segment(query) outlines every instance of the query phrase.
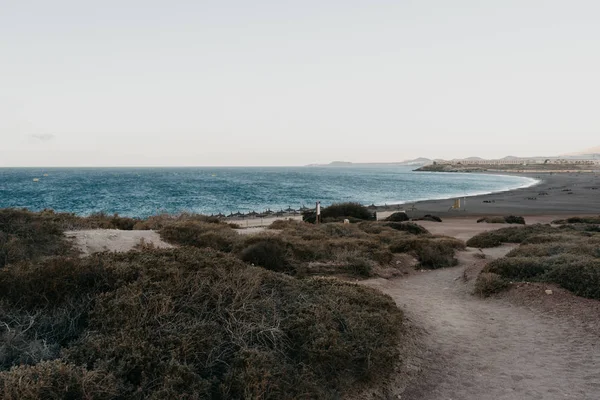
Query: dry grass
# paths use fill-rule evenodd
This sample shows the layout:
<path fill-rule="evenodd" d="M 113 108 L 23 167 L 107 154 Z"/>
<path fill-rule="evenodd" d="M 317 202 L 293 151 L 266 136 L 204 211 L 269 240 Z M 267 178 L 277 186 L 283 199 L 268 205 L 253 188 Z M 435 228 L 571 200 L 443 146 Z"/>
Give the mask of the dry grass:
<path fill-rule="evenodd" d="M 497 274 L 488 272 L 482 272 L 477 278 L 474 289 L 474 294 L 478 295 L 482 297 L 488 297 L 494 294 L 501 292 L 509 287 L 509 282 Z"/>
<path fill-rule="evenodd" d="M 21 345 L 13 347 L 12 363 L 5 359 L 4 370 L 26 361 L 34 368 L 16 368 L 0 374 L 0 386 L 8 398 L 31 398 L 43 394 L 42 398 L 76 398 L 88 386 L 90 398 L 103 398 L 117 388 L 120 398 L 261 398 L 269 399 L 336 398 L 356 382 L 377 379 L 388 374 L 398 357 L 397 344 L 401 334 L 402 315 L 391 299 L 374 290 L 327 279 L 297 279 L 246 265 L 234 257 L 208 249 L 181 248 L 117 254 L 102 253 L 88 258 L 55 258 L 36 265 L 12 265 L 0 271 L 0 294 L 5 332 L 21 332 Z M 49 356 L 60 361 L 42 363 L 47 357 L 27 358 L 38 341 L 58 349 Z M 100 381 L 111 383 L 104 386 L 94 385 Z M 58 315 L 64 315 L 63 321 L 53 319 Z M 29 382 L 25 386 L 14 382 Z"/>
<path fill-rule="evenodd" d="M 565 225 L 559 228 L 540 225 L 526 228 L 495 231 L 484 237 L 496 240 L 523 244 L 511 251 L 506 257 L 493 261 L 486 266 L 482 272 L 482 280 L 487 279 L 483 274 L 495 274 L 506 280 L 556 283 L 578 295 L 590 298 L 600 299 L 600 235 L 589 231 L 587 226 Z M 498 286 L 499 291 L 504 287 Z"/>

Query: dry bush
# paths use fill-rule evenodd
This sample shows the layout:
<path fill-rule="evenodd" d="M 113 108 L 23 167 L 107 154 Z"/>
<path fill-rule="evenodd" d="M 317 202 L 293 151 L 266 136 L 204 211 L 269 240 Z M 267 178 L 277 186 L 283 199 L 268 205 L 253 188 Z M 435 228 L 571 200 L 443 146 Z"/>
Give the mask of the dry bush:
<path fill-rule="evenodd" d="M 399 239 L 390 245 L 390 250 L 394 253 L 412 253 L 420 262 L 419 267 L 434 269 L 454 266 L 458 264 L 458 260 L 455 257 L 455 250 L 460 250 L 464 249 L 464 242 L 451 238 L 428 236 L 422 236 L 418 237 L 412 237 Z"/>
<path fill-rule="evenodd" d="M 488 297 L 492 295 L 500 292 L 506 289 L 510 286 L 509 282 L 503 278 L 499 275 L 494 273 L 484 272 L 479 274 L 475 283 L 474 294 L 478 295 L 482 297 Z"/>
<path fill-rule="evenodd" d="M 396 212 L 385 218 L 385 221 L 392 222 L 405 222 L 411 220 L 405 212 Z"/>
<path fill-rule="evenodd" d="M 0 268 L 8 264 L 26 260 L 31 260 L 46 256 L 55 255 L 68 254 L 73 251 L 71 246 L 64 236 L 61 227 L 57 224 L 48 219 L 41 216 L 40 213 L 33 213 L 25 210 L 5 209 L 0 209 Z"/>
<path fill-rule="evenodd" d="M 406 232 L 416 235 L 420 235 L 431 234 L 428 230 L 421 226 L 417 224 L 410 222 L 398 223 L 394 222 L 390 222 L 383 225 L 399 231 Z"/>
<path fill-rule="evenodd" d="M 402 315 L 390 298 L 374 290 L 333 280 L 292 278 L 260 268 L 250 267 L 234 257 L 209 249 L 180 248 L 166 250 L 148 249 L 143 252 L 101 253 L 87 258 L 51 259 L 39 264 L 19 264 L 0 270 L 0 317 L 7 329 L 0 331 L 0 350 L 22 351 L 3 361 L 2 370 L 24 362 L 36 365 L 31 368 L 18 368 L 0 374 L 0 386 L 5 398 L 99 398 L 118 387 L 118 398 L 262 398 L 266 399 L 337 398 L 356 382 L 382 378 L 391 372 L 398 356 L 397 344 L 401 334 Z M 26 359 L 27 353 L 41 343 L 54 345 L 52 352 Z M 103 392 L 95 387 L 96 378 L 105 383 Z M 44 363 L 45 359 L 58 357 L 59 361 Z M 89 397 L 79 396 L 82 389 Z"/>
<path fill-rule="evenodd" d="M 425 268 L 434 269 L 450 267 L 457 265 L 458 261 L 455 257 L 455 252 L 454 247 L 451 246 L 438 241 L 431 241 L 426 245 L 418 246 L 415 250 L 416 257 L 420 262 L 420 266 Z"/>
<path fill-rule="evenodd" d="M 203 248 L 211 248 L 226 252 L 231 252 L 239 239 L 239 235 L 229 226 L 225 224 L 212 223 L 197 221 L 184 221 L 169 224 L 163 227 L 159 232 L 162 239 L 170 243 L 187 246 L 191 246 Z"/>
<path fill-rule="evenodd" d="M 347 203 L 337 203 L 321 209 L 321 218 L 323 222 L 339 222 L 348 219 L 352 222 L 359 222 L 365 220 L 375 220 L 375 215 L 368 208 L 358 203 L 349 202 Z M 316 211 L 308 211 L 303 214 L 303 220 L 306 222 L 312 223 L 316 222 Z"/>
<path fill-rule="evenodd" d="M 153 394 L 175 397 L 195 394 L 200 397 L 237 398 L 295 398 L 299 397 L 332 398 L 351 382 L 385 373 L 397 355 L 395 348 L 401 316 L 390 299 L 372 290 L 328 280 L 299 280 L 244 265 L 232 258 L 206 250 L 179 249 L 175 250 L 123 255 L 131 263 L 141 263 L 144 271 L 136 281 L 99 297 L 91 319 L 91 334 L 84 337 L 67 351 L 68 359 L 110 371 L 122 382 L 128 393 Z"/>
<path fill-rule="evenodd" d="M 84 368 L 65 363 L 61 361 L 46 361 L 33 366 L 20 366 L 4 372 L 0 372 L 0 398 L 8 400 L 70 399 L 105 400 L 120 398 L 117 380 L 111 374 L 100 371 L 89 371 Z"/>
<path fill-rule="evenodd" d="M 524 218 L 520 216 L 499 216 L 495 217 L 484 217 L 477 220 L 478 223 L 486 222 L 487 223 L 510 224 L 518 224 L 525 225 L 526 223 Z"/>
<path fill-rule="evenodd" d="M 548 225 L 537 224 L 521 227 L 510 227 L 492 231 L 484 232 L 475 236 L 467 241 L 467 247 L 486 248 L 497 247 L 504 243 L 521 243 L 530 237 L 534 236 L 538 236 L 542 234 L 549 234 L 558 233 L 561 231 Z"/>
<path fill-rule="evenodd" d="M 427 214 L 420 218 L 416 218 L 412 220 L 415 221 L 422 221 L 439 222 L 443 222 L 441 218 L 438 216 Z"/>
<path fill-rule="evenodd" d="M 191 213 L 167 214 L 163 213 L 158 215 L 148 217 L 144 220 L 140 220 L 134 227 L 135 230 L 160 230 L 169 225 L 186 222 L 195 222 L 228 225 L 217 217 Z"/>
<path fill-rule="evenodd" d="M 600 216 L 596 217 L 573 217 L 565 219 L 552 221 L 552 224 L 557 224 L 561 225 L 568 224 L 600 224 Z"/>
<path fill-rule="evenodd" d="M 290 257 L 285 243 L 279 238 L 274 237 L 270 238 L 266 238 L 258 242 L 253 243 L 241 251 L 241 259 L 245 262 L 260 266 L 272 271 L 281 272 L 291 272 L 293 268 L 292 267 Z"/>
<path fill-rule="evenodd" d="M 513 250 L 506 255 L 506 257 L 547 257 L 564 254 L 569 254 L 596 257 L 596 258 L 600 257 L 600 247 L 598 243 L 590 243 L 582 238 L 578 240 L 572 240 L 558 241 L 534 244 L 524 244 Z"/>

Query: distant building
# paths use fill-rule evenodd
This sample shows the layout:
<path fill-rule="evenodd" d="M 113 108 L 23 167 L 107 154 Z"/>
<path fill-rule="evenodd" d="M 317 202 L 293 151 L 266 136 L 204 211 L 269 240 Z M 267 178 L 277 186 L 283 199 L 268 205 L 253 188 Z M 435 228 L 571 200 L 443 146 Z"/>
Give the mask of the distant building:
<path fill-rule="evenodd" d="M 446 161 L 437 161 L 437 164 L 448 165 L 525 165 L 540 164 L 563 165 L 600 165 L 600 160 L 587 160 L 565 159 L 543 159 L 503 159 L 491 160 L 479 159 L 475 160 L 469 159 L 462 159 Z"/>

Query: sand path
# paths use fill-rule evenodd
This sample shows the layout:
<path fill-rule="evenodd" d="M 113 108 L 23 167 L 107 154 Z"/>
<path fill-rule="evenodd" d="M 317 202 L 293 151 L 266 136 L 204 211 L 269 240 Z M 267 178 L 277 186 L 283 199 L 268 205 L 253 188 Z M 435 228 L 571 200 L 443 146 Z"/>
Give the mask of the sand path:
<path fill-rule="evenodd" d="M 505 298 L 481 299 L 470 294 L 471 288 L 462 278 L 464 269 L 482 262 L 474 257 L 475 249 L 460 253 L 460 265 L 454 268 L 421 272 L 403 279 L 390 280 L 374 279 L 365 283 L 392 296 L 411 323 L 425 331 L 424 352 L 416 364 L 421 364 L 422 372 L 398 398 L 405 400 L 456 400 L 595 399 L 600 399 L 600 337 L 567 318 L 516 305 Z M 500 257 L 511 248 L 508 246 L 487 251 L 488 259 Z"/>

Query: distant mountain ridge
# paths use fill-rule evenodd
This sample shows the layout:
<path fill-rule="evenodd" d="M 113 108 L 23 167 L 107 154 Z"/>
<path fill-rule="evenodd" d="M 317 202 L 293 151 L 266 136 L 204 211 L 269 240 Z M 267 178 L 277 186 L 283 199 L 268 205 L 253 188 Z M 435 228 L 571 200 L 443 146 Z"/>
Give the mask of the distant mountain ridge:
<path fill-rule="evenodd" d="M 453 162 L 466 161 L 484 161 L 485 159 L 477 156 L 467 157 L 468 158 L 447 160 L 441 159 L 431 159 L 423 157 L 397 162 L 383 162 L 361 163 L 356 163 L 344 161 L 336 161 L 326 164 L 312 164 L 306 166 L 310 167 L 358 167 L 363 166 L 367 167 L 388 166 L 423 166 L 437 162 L 445 162 L 449 161 Z M 574 160 L 600 160 L 600 145 L 578 152 L 564 154 L 556 156 L 515 157 L 510 155 L 499 159 L 504 161 L 531 160 L 561 159 Z"/>
<path fill-rule="evenodd" d="M 344 167 L 361 166 L 366 167 L 389 166 L 421 166 L 433 163 L 433 160 L 426 158 L 421 157 L 415 159 L 398 162 L 384 162 L 362 163 L 357 163 L 342 161 L 334 161 L 330 163 L 326 164 L 310 164 L 306 167 Z"/>

